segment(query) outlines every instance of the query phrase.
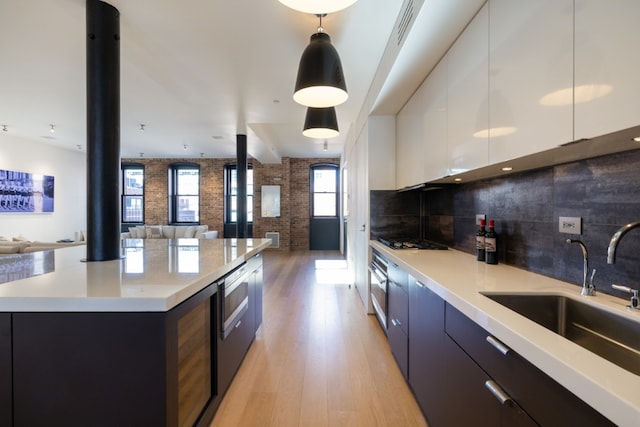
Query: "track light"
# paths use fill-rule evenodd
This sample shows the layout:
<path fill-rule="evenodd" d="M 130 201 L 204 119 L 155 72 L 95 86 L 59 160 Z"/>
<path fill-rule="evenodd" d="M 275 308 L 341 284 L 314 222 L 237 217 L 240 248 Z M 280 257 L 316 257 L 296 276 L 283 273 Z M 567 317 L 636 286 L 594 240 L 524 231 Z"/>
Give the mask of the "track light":
<path fill-rule="evenodd" d="M 55 126 L 54 124 L 50 124 L 50 133 L 55 133 Z"/>
<path fill-rule="evenodd" d="M 340 58 L 336 50 L 331 43 L 330 37 L 322 27 L 322 15 L 318 15 L 320 22 L 317 32 L 311 35 L 309 44 L 303 52 L 300 60 L 293 98 L 297 103 L 305 106 L 317 108 L 332 107 L 343 103 L 347 100 L 348 96 Z"/>

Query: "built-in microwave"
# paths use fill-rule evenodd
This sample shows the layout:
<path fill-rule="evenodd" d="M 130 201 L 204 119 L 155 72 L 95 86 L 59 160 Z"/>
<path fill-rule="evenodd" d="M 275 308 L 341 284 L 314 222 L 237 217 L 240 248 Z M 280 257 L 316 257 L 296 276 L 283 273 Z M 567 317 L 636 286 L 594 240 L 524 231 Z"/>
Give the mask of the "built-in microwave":
<path fill-rule="evenodd" d="M 221 336 L 223 340 L 241 323 L 244 313 L 248 311 L 249 281 L 249 273 L 245 263 L 218 282 L 218 289 L 221 301 L 221 319 L 220 323 L 221 327 Z"/>

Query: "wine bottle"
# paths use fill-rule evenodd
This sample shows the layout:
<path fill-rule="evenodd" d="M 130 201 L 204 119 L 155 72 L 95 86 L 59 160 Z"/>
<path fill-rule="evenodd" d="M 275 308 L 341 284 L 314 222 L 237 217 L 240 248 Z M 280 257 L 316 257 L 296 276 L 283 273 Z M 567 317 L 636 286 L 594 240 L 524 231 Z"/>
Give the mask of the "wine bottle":
<path fill-rule="evenodd" d="M 486 233 L 485 226 L 485 220 L 481 218 L 480 223 L 480 227 L 476 234 L 476 244 L 477 260 L 485 262 L 485 237 Z"/>
<path fill-rule="evenodd" d="M 498 264 L 497 243 L 497 234 L 494 229 L 494 220 L 489 220 L 489 228 L 485 236 L 485 260 L 487 264 Z"/>

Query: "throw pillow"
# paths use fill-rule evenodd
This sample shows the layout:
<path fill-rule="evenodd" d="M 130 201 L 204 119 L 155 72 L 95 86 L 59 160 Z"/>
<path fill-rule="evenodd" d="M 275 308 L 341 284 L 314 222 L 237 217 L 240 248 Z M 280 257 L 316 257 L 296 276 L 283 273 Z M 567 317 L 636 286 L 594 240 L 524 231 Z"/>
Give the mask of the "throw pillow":
<path fill-rule="evenodd" d="M 28 240 L 28 239 L 21 235 L 20 235 L 16 237 L 13 237 L 13 241 L 16 242 L 27 242 Z"/>
<path fill-rule="evenodd" d="M 208 231 L 208 226 L 206 225 L 202 226 L 196 226 L 195 229 L 195 233 L 193 237 L 197 238 L 201 238 L 204 233 Z"/>
<path fill-rule="evenodd" d="M 186 238 L 193 238 L 195 234 L 196 230 L 196 227 L 194 226 L 189 226 L 185 229 L 184 236 Z"/>
<path fill-rule="evenodd" d="M 144 226 L 136 226 L 137 234 L 137 238 L 141 238 L 142 239 L 146 238 L 146 227 Z"/>
<path fill-rule="evenodd" d="M 175 226 L 162 226 L 162 232 L 163 238 L 172 239 L 174 238 L 175 234 Z"/>
<path fill-rule="evenodd" d="M 0 241 L 9 241 L 11 240 L 3 236 L 0 236 Z"/>
<path fill-rule="evenodd" d="M 153 239 L 159 239 L 163 237 L 162 228 L 162 226 L 147 226 L 146 229 L 146 238 Z"/>

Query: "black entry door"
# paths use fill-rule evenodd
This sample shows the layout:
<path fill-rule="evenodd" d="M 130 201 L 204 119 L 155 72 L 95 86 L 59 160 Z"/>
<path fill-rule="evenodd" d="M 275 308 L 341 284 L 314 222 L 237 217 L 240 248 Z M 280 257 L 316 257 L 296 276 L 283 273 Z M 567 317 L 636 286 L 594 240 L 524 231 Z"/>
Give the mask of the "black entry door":
<path fill-rule="evenodd" d="M 310 189 L 311 193 L 310 226 L 310 250 L 339 250 L 340 246 L 340 230 L 338 210 L 339 166 L 330 164 L 320 164 L 311 166 L 311 174 Z"/>

